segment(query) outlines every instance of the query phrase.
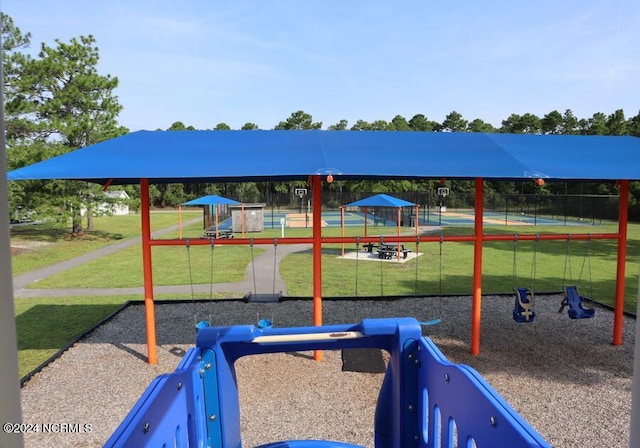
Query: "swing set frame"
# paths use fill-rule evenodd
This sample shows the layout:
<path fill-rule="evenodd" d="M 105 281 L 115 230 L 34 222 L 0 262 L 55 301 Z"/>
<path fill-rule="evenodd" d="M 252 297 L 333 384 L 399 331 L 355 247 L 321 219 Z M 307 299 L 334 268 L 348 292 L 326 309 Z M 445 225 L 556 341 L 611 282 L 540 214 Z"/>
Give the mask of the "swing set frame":
<path fill-rule="evenodd" d="M 474 355 L 480 354 L 480 336 L 482 289 L 482 267 L 483 243 L 491 241 L 509 241 L 513 239 L 513 235 L 484 234 L 483 224 L 484 180 L 479 176 L 475 181 L 475 190 L 474 231 L 473 235 L 446 235 L 390 236 L 385 237 L 385 241 L 398 243 L 449 242 L 470 242 L 474 243 L 473 258 L 473 278 L 470 352 Z M 566 234 L 518 234 L 519 241 L 536 240 L 541 241 L 564 240 L 616 240 L 618 244 L 612 345 L 622 345 L 622 324 L 623 320 L 628 208 L 629 181 L 622 180 L 617 183 L 619 187 L 619 208 L 618 233 Z M 380 240 L 378 236 L 356 237 L 323 237 L 321 228 L 322 180 L 321 175 L 313 175 L 308 179 L 312 191 L 313 237 L 286 237 L 277 239 L 278 244 L 311 244 L 313 253 L 313 326 L 322 326 L 322 244 L 333 244 L 374 243 Z M 157 364 L 157 359 L 154 308 L 151 249 L 155 246 L 177 246 L 184 245 L 186 241 L 179 239 L 151 239 L 150 216 L 149 179 L 142 179 L 140 184 L 145 307 L 147 334 L 148 360 L 150 364 Z M 235 238 L 226 240 L 218 240 L 216 244 L 250 245 L 274 245 L 277 238 Z M 191 245 L 210 245 L 210 240 L 192 240 Z M 321 360 L 323 355 L 319 352 L 315 352 L 314 359 Z"/>

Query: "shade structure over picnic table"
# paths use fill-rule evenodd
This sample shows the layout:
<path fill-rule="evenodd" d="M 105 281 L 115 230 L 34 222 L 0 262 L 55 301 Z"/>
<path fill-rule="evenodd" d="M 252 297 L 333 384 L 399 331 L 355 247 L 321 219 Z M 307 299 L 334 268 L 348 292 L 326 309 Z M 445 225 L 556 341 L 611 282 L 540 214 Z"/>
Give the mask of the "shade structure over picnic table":
<path fill-rule="evenodd" d="M 378 194 L 345 205 L 348 207 L 362 207 L 364 210 L 364 218 L 365 226 L 364 233 L 367 237 L 367 219 L 368 207 L 378 207 L 397 208 L 397 222 L 398 236 L 400 236 L 401 230 L 401 211 L 402 207 L 408 207 L 415 206 L 417 209 L 417 204 L 412 203 L 386 194 Z M 416 233 L 417 235 L 418 224 L 416 220 Z M 417 221 L 418 213 L 416 208 L 416 219 Z M 399 258 L 399 250 L 398 252 L 398 260 Z"/>
<path fill-rule="evenodd" d="M 207 195 L 181 204 L 181 206 L 199 206 L 210 207 L 215 206 L 215 233 L 217 239 L 218 237 L 218 205 L 240 205 L 241 203 L 232 199 L 231 199 L 216 195 Z M 208 219 L 206 225 L 208 231 L 210 225 Z M 205 208 L 205 210 L 209 210 L 209 208 Z"/>

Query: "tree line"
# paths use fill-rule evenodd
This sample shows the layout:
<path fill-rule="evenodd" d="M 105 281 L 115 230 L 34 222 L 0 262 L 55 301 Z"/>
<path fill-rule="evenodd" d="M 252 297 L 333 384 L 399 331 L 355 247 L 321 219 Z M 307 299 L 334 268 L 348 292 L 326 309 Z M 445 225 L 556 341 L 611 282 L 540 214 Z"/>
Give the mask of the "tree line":
<path fill-rule="evenodd" d="M 99 73 L 99 50 L 93 35 L 74 37 L 67 42 L 56 39 L 52 44 L 42 43 L 36 57 L 27 52 L 31 45 L 31 33 L 21 31 L 10 16 L 1 13 L 3 50 L 6 136 L 9 170 L 15 169 L 125 134 L 130 131 L 118 123 L 118 117 L 123 108 L 115 92 L 119 82 L 116 76 Z M 541 117 L 531 113 L 513 114 L 503 120 L 499 129 L 479 118 L 468 121 L 455 110 L 449 113 L 442 122 L 431 120 L 421 113 L 408 119 L 398 114 L 390 120 L 357 121 L 352 125 L 345 119 L 328 126 L 328 130 L 347 131 L 484 132 L 595 135 L 627 135 L 640 136 L 640 113 L 627 119 L 622 108 L 609 114 L 598 112 L 587 118 L 577 118 L 569 108 L 562 113 L 554 110 Z M 98 186 L 87 182 L 54 180 L 9 182 L 10 213 L 17 216 L 27 210 L 39 216 L 66 222 L 71 218 L 73 234 L 81 234 L 85 227 L 80 211 L 86 210 L 86 228 L 92 229 L 92 217 L 99 203 L 108 202 Z M 256 198 L 267 198 L 277 194 L 293 194 L 295 188 L 306 185 L 300 182 L 243 182 L 219 184 L 172 184 L 151 186 L 152 207 L 174 207 L 191 199 L 207 194 L 219 194 L 249 202 Z M 616 194 L 613 182 L 585 184 L 579 186 L 569 183 L 553 182 L 540 186 L 530 182 L 486 182 L 488 194 Z M 323 187 L 336 192 L 374 193 L 389 192 L 426 191 L 442 185 L 440 180 L 408 181 L 399 180 L 346 182 L 338 180 Z M 307 130 L 322 129 L 324 124 L 300 109 L 273 126 L 273 130 Z M 473 191 L 473 181 L 447 181 L 447 186 L 459 192 Z M 137 186 L 125 186 L 135 208 L 139 201 L 139 190 Z M 640 197 L 640 183 L 632 182 L 632 207 L 640 207 L 635 199 Z M 193 126 L 176 121 L 167 130 L 196 130 Z M 247 122 L 239 129 L 248 131 L 260 129 L 255 123 Z M 226 123 L 220 121 L 211 130 L 231 130 Z"/>

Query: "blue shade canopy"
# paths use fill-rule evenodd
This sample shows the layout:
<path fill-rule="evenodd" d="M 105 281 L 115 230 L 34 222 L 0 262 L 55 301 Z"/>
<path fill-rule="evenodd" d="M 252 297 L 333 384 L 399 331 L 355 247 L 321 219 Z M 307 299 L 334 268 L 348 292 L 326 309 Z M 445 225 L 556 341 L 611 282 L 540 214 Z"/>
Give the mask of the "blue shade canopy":
<path fill-rule="evenodd" d="M 581 136 L 384 131 L 138 131 L 12 171 L 8 175 L 9 180 L 50 179 L 73 179 L 91 181 L 96 183 L 135 184 L 145 177 L 153 183 L 182 182 L 219 182 L 281 180 L 306 180 L 310 174 L 332 174 L 336 180 L 405 178 L 446 178 L 469 179 L 476 178 L 517 180 L 532 177 L 573 180 L 640 180 L 640 138 L 626 136 Z"/>
<path fill-rule="evenodd" d="M 349 206 L 368 207 L 400 207 L 415 206 L 416 204 L 388 195 L 384 194 L 378 194 L 373 196 L 356 201 L 345 205 Z"/>
<path fill-rule="evenodd" d="M 208 195 L 180 204 L 186 206 L 193 206 L 216 205 L 240 205 L 241 203 L 237 201 L 227 198 L 216 195 Z"/>

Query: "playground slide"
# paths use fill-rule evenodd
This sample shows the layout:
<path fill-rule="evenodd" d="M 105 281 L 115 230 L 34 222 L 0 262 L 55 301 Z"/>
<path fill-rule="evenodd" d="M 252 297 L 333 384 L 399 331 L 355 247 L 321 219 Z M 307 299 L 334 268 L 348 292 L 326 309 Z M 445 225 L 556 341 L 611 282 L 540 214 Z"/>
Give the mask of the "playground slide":
<path fill-rule="evenodd" d="M 548 443 L 514 411 L 480 375 L 468 366 L 451 364 L 429 338 L 422 336 L 420 324 L 413 318 L 365 319 L 360 324 L 289 328 L 259 328 L 252 326 L 210 327 L 199 329 L 196 343 L 173 373 L 159 376 L 152 383 L 105 445 L 111 447 L 173 446 L 178 447 L 208 446 L 225 448 L 241 446 L 238 394 L 233 364 L 241 356 L 268 353 L 359 348 L 378 348 L 388 351 L 390 358 L 379 395 L 374 426 L 375 448 L 410 447 L 551 447 Z M 276 441 L 262 447 L 349 447 L 353 445 L 330 441 L 302 440 L 298 441 Z"/>

